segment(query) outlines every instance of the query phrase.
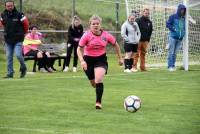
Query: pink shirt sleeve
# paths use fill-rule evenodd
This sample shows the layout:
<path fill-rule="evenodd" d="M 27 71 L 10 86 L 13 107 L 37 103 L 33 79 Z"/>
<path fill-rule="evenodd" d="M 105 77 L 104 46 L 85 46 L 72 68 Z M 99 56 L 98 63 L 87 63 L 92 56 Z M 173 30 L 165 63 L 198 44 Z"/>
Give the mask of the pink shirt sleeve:
<path fill-rule="evenodd" d="M 114 36 L 109 33 L 107 33 L 107 36 L 108 42 L 112 44 L 113 45 L 117 44 L 116 43 L 116 40 Z"/>
<path fill-rule="evenodd" d="M 84 33 L 79 42 L 79 46 L 82 47 L 84 47 L 88 42 L 89 35 L 87 31 L 86 33 Z"/>

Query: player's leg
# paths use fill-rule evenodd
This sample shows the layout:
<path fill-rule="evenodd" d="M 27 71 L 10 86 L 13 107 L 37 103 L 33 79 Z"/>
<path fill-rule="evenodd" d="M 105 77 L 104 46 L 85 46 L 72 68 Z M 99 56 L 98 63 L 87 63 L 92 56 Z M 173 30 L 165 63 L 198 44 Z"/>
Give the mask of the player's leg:
<path fill-rule="evenodd" d="M 102 67 L 95 67 L 94 72 L 95 72 L 95 76 L 96 90 L 96 109 L 101 109 L 102 107 L 101 105 L 103 92 L 104 88 L 103 81 L 106 71 L 106 69 Z"/>

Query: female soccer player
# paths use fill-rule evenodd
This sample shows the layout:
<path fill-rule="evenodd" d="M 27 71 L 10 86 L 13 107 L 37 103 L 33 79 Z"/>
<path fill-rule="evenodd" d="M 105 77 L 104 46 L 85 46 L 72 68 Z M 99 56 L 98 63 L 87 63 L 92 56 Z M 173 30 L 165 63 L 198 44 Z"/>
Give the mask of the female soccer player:
<path fill-rule="evenodd" d="M 111 43 L 114 47 L 119 61 L 119 65 L 123 65 L 123 60 L 121 54 L 120 48 L 116 40 L 112 35 L 105 31 L 101 29 L 101 24 L 102 20 L 99 16 L 95 15 L 94 15 L 89 19 L 90 28 L 82 37 L 79 43 L 79 45 L 77 49 L 77 53 L 80 61 L 81 62 L 81 66 L 85 72 L 91 84 L 95 89 L 96 87 L 96 109 L 102 109 L 102 104 L 101 106 L 103 91 L 104 87 L 103 83 L 103 79 L 107 71 L 108 67 L 106 52 L 106 45 Z"/>

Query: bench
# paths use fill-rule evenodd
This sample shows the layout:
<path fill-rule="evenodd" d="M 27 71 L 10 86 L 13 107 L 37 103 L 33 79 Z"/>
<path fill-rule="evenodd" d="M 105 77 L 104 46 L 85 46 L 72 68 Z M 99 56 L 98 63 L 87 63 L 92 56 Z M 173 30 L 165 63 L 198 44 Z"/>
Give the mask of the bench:
<path fill-rule="evenodd" d="M 63 69 L 65 65 L 64 65 L 66 57 L 66 44 L 64 43 L 60 43 L 62 44 L 43 44 L 39 46 L 39 48 L 40 50 L 49 52 L 51 56 L 51 59 L 56 60 L 58 60 L 58 65 L 61 66 L 61 62 L 62 58 L 64 60 L 63 67 Z M 32 71 L 35 72 L 36 72 L 37 60 L 37 58 L 33 56 L 24 56 L 24 60 L 26 61 L 30 60 L 34 60 L 33 67 Z"/>

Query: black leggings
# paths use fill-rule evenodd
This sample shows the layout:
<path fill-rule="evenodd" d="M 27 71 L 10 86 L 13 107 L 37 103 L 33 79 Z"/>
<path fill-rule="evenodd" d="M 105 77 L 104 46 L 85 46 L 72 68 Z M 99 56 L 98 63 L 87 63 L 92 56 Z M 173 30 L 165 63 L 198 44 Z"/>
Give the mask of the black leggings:
<path fill-rule="evenodd" d="M 78 61 L 77 50 L 78 44 L 74 44 L 68 43 L 67 49 L 67 53 L 65 66 L 69 66 L 71 57 L 72 51 L 74 51 L 73 66 L 73 67 L 77 67 Z"/>
<path fill-rule="evenodd" d="M 46 69 L 53 66 L 51 65 L 53 64 L 51 60 L 51 58 L 47 57 L 47 56 L 44 51 L 43 54 L 42 52 L 43 56 L 42 58 L 38 58 L 37 57 L 37 54 L 39 51 L 35 50 L 33 50 L 29 51 L 26 55 L 27 56 L 34 56 L 36 58 L 37 58 L 37 59 L 38 63 L 38 69 L 42 68 L 46 68 Z"/>

